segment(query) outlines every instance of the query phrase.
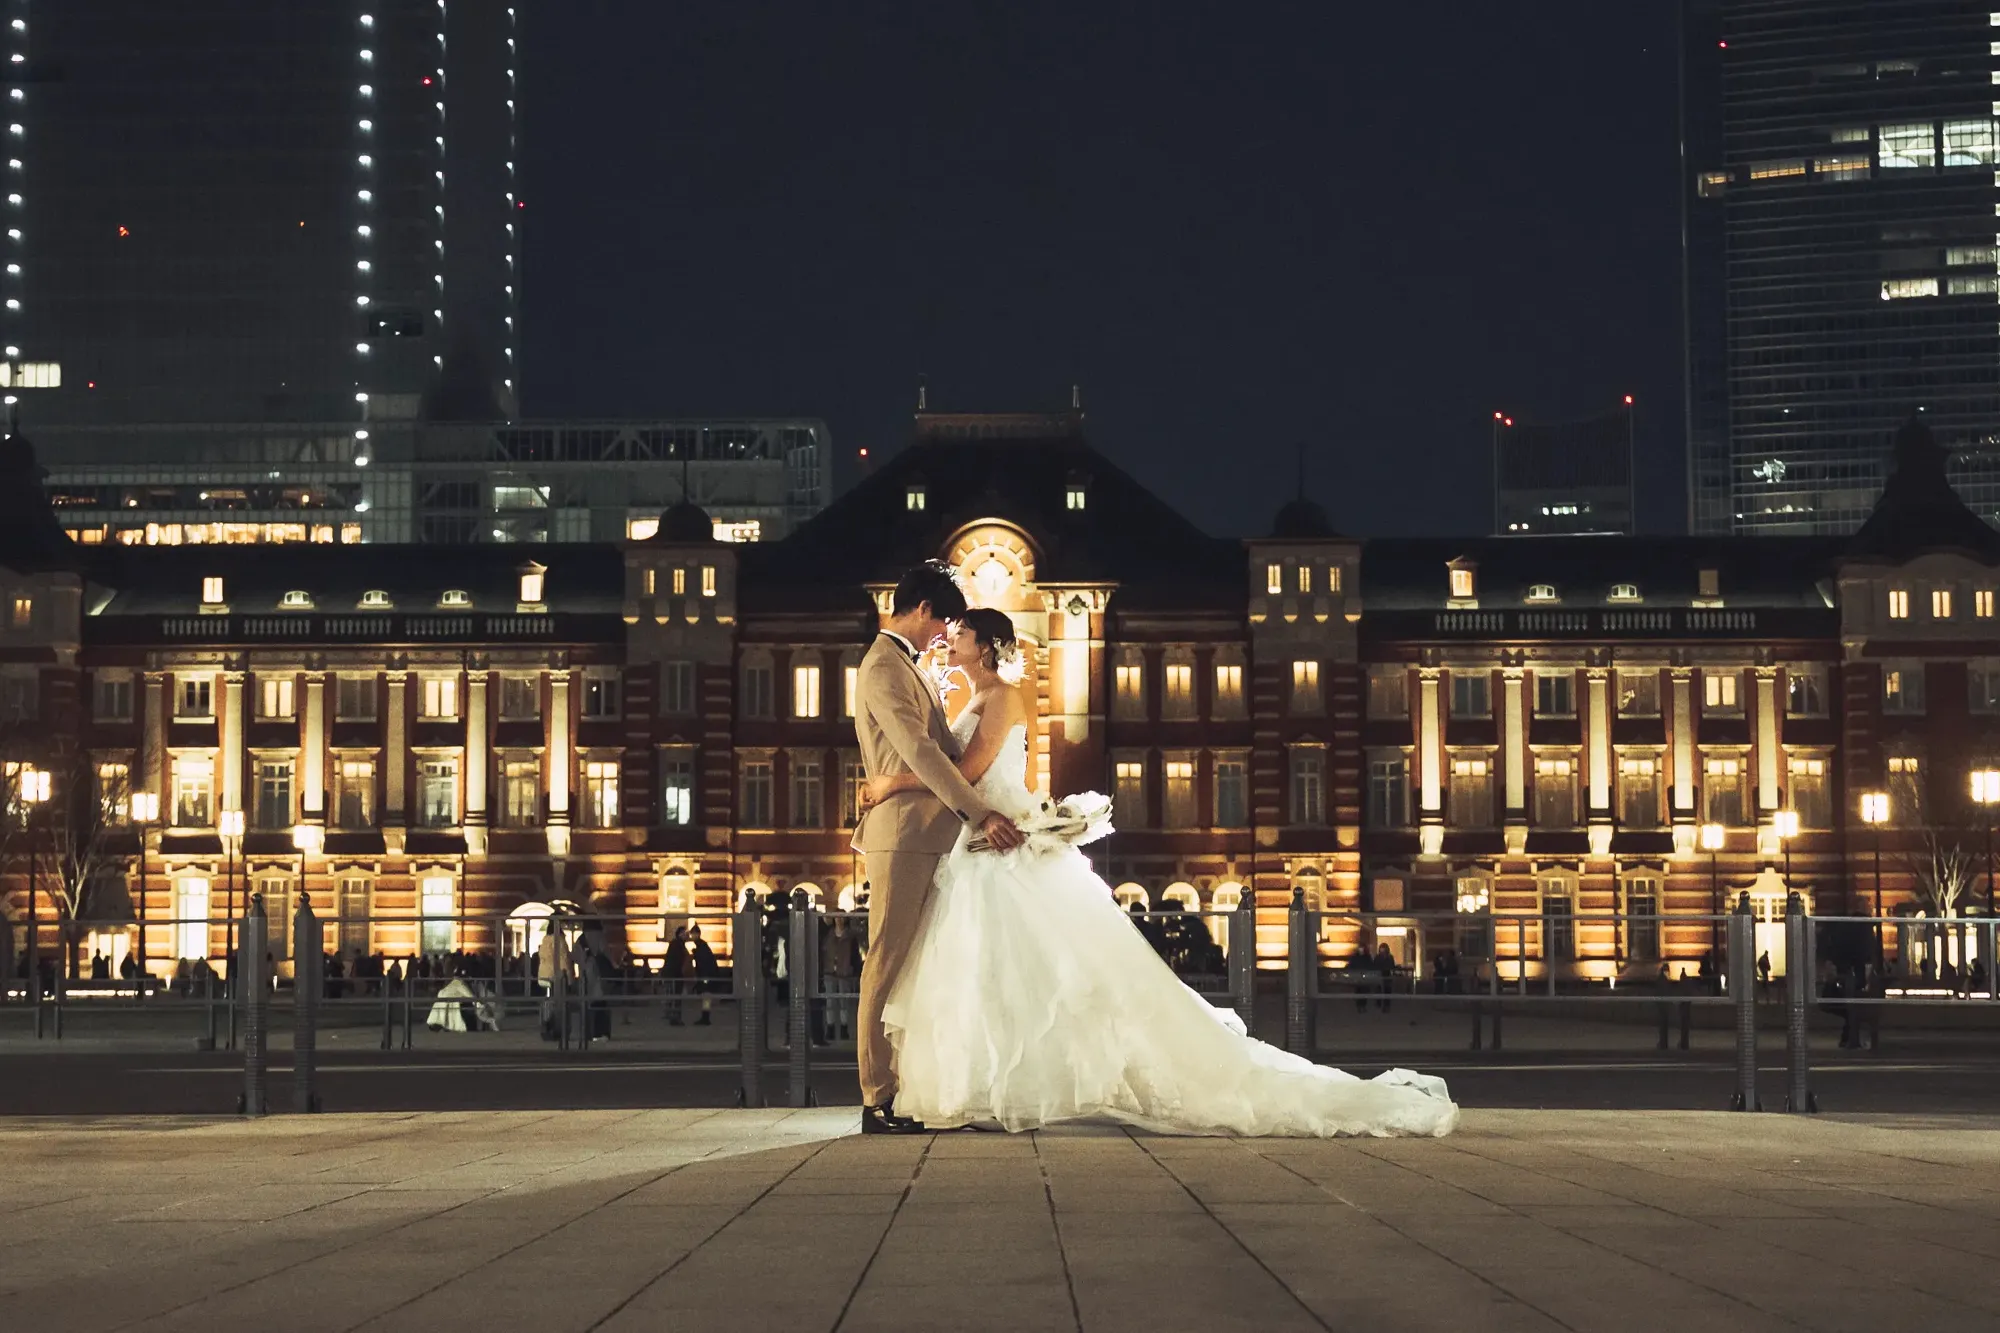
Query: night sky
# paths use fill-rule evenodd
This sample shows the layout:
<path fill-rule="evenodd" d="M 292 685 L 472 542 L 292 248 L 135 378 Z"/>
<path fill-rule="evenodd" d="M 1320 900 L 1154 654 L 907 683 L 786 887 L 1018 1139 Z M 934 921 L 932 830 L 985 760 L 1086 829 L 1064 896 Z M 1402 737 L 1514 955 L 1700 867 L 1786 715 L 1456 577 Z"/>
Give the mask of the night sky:
<path fill-rule="evenodd" d="M 1215 533 L 1258 534 L 1293 489 L 1296 445 L 1308 446 L 1309 489 L 1344 531 L 1360 534 L 1484 533 L 1490 525 L 1491 411 L 1542 421 L 1589 414 L 1638 396 L 1642 528 L 1669 531 L 1683 525 L 1674 5 L 1544 0 L 1531 5 L 1046 3 L 783 4 L 749 0 L 564 0 L 531 8 L 523 41 L 524 409 L 529 416 L 815 415 L 831 423 L 843 488 L 862 445 L 879 455 L 905 445 L 920 375 L 937 410 L 1060 408 L 1079 381 L 1094 444 Z"/>

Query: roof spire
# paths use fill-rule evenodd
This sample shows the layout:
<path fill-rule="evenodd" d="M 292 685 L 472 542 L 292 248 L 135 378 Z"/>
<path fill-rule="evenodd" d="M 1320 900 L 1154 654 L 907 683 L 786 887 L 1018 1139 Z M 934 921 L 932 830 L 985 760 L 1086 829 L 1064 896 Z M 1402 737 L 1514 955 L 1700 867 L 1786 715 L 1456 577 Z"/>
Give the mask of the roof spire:
<path fill-rule="evenodd" d="M 921 412 L 927 410 L 927 388 L 926 377 L 920 374 L 917 399 L 917 410 Z"/>
<path fill-rule="evenodd" d="M 1073 382 L 1072 389 L 1071 406 L 1072 410 L 1080 410 L 1081 406 L 1080 397 L 1080 384 Z"/>

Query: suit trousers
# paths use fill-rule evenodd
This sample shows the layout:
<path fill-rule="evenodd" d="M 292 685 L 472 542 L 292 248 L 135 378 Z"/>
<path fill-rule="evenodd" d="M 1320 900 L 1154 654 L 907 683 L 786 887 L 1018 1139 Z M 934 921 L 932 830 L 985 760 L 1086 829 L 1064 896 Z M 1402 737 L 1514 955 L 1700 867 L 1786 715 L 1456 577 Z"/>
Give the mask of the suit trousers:
<path fill-rule="evenodd" d="M 933 894 L 934 878 L 941 854 L 893 851 L 870 851 L 863 854 L 870 885 L 868 949 L 862 969 L 858 1012 L 857 1055 L 863 1104 L 880 1107 L 892 1101 L 897 1087 L 894 1053 L 881 1022 L 884 1005 L 918 942 Z"/>

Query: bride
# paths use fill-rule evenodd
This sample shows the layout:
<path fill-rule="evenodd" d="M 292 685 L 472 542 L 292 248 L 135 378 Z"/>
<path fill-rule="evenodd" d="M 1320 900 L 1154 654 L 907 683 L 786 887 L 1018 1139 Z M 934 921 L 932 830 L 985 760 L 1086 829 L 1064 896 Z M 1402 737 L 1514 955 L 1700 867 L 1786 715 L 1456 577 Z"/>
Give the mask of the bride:
<path fill-rule="evenodd" d="M 884 1023 L 896 1052 L 896 1112 L 938 1128 L 995 1123 L 1013 1132 L 1080 1118 L 1114 1121 L 1158 1132 L 1255 1136 L 1446 1135 L 1459 1114 L 1440 1079 L 1397 1069 L 1368 1081 L 1294 1056 L 1248 1037 L 1234 1012 L 1217 1008 L 1181 982 L 1137 930 L 1078 850 L 971 851 L 962 832 L 958 846 L 940 862 L 928 919 L 912 957 L 885 1003 Z M 954 728 L 963 750 L 960 767 L 994 809 L 1018 818 L 1041 804 L 1026 785 L 1028 712 L 1019 687 L 1020 654 L 1010 620 L 996 609 L 971 609 L 948 637 L 949 663 L 970 681 L 972 694 Z M 870 779 L 863 798 L 872 805 L 918 780 L 906 775 Z"/>

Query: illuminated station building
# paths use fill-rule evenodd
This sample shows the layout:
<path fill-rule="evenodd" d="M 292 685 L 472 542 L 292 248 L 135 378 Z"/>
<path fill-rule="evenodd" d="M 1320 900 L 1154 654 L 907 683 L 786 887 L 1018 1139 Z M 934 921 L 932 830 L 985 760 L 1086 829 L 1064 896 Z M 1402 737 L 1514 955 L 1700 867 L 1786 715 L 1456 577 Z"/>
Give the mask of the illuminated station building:
<path fill-rule="evenodd" d="M 1897 473 L 1856 537 L 1352 539 L 1303 497 L 1284 504 L 1267 536 L 1209 537 L 1090 446 L 1079 414 L 922 414 L 912 442 L 782 541 L 731 545 L 696 506 L 670 507 L 643 540 L 513 545 L 78 546 L 42 500 L 31 448 L 17 436 L 0 449 L 0 695 L 18 816 L 89 809 L 60 791 L 67 774 L 101 782 L 113 811 L 108 872 L 85 905 L 88 951 L 123 956 L 147 920 L 218 915 L 248 885 L 283 912 L 299 886 L 344 918 L 337 946 L 389 953 L 493 948 L 500 921 L 560 899 L 629 918 L 613 944 L 650 958 L 687 913 L 726 913 L 746 891 L 801 889 L 827 907 L 855 901 L 863 874 L 848 845 L 860 773 L 852 720 L 854 676 L 901 570 L 931 556 L 956 562 L 975 602 L 1007 611 L 1028 651 L 1034 779 L 1058 793 L 1097 788 L 1115 796 L 1119 833 L 1090 851 L 1121 901 L 1255 910 L 1259 960 L 1278 966 L 1294 891 L 1316 908 L 1375 915 L 1324 924 L 1326 956 L 1384 943 L 1426 975 L 1440 953 L 1495 957 L 1501 977 L 1593 979 L 1698 966 L 1719 900 L 1746 891 L 1767 923 L 1793 887 L 1820 913 L 1872 909 L 1878 864 L 1886 912 L 1934 910 L 1909 851 L 1939 829 L 1978 826 L 1969 783 L 1995 763 L 2000 721 L 2000 536 L 1956 501 L 1937 445 L 1915 424 L 1897 439 Z M 148 965 L 220 949 L 221 931 L 151 926 Z M 14 950 L 27 912 L 17 839 L 4 880 Z M 23 775 L 54 771 L 58 790 L 45 804 L 23 798 Z M 1766 924 L 1759 942 L 1783 971 L 1782 939 Z M 58 941 L 44 900 L 42 949 Z"/>

